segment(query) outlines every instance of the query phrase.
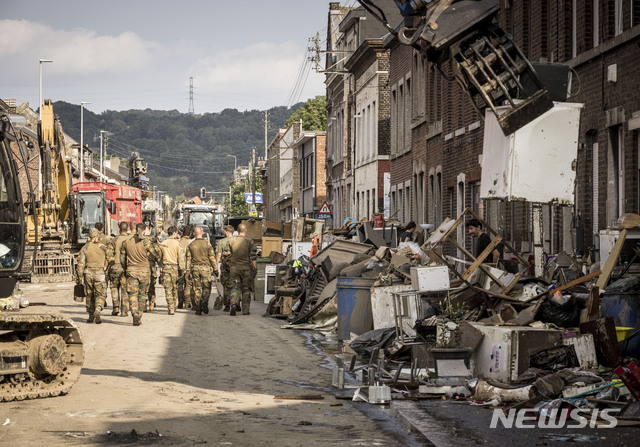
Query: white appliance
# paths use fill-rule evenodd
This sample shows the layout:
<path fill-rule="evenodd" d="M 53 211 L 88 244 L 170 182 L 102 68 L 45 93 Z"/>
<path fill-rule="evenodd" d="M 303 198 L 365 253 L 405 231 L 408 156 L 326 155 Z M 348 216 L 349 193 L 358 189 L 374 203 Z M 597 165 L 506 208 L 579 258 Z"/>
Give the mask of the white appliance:
<path fill-rule="evenodd" d="M 529 368 L 529 357 L 543 350 L 563 345 L 563 331 L 557 330 L 540 329 L 520 326 L 487 326 L 480 324 L 471 324 L 485 335 L 472 358 L 475 365 L 475 377 L 495 380 L 509 384 Z"/>
<path fill-rule="evenodd" d="M 270 264 L 265 266 L 265 280 L 264 303 L 268 304 L 275 295 L 275 285 L 277 265 Z"/>

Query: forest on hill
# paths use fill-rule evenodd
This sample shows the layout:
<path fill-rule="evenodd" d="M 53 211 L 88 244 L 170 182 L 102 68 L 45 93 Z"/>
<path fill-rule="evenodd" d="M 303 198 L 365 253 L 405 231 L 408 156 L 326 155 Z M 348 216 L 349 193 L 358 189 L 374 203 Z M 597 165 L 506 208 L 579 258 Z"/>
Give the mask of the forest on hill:
<path fill-rule="evenodd" d="M 146 110 L 108 111 L 96 114 L 84 108 L 84 142 L 98 154 L 100 130 L 108 131 L 107 156 L 114 154 L 127 160 L 132 152 L 137 152 L 146 160 L 151 185 L 174 196 L 182 194 L 188 196 L 197 195 L 200 188 L 205 187 L 210 191 L 228 190 L 235 161 L 230 155 L 236 156 L 238 166 L 247 166 L 251 160 L 252 148 L 256 148 L 256 157 L 264 157 L 265 134 L 264 129 L 265 111 L 253 110 L 241 112 L 235 109 L 226 109 L 220 112 L 194 115 L 174 111 Z M 64 132 L 80 142 L 80 106 L 60 101 L 53 104 L 54 112 L 60 119 Z M 296 111 L 301 110 L 303 102 L 290 107 L 275 107 L 268 110 L 268 141 L 270 142 Z"/>

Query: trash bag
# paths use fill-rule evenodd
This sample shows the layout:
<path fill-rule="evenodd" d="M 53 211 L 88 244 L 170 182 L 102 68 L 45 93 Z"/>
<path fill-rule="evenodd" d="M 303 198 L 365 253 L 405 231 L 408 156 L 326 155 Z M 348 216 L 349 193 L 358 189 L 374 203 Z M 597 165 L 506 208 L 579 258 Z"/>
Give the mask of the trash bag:
<path fill-rule="evenodd" d="M 578 301 L 572 296 L 564 304 L 559 304 L 551 300 L 546 300 L 542 305 L 538 316 L 539 320 L 545 323 L 551 323 L 564 328 L 571 327 L 575 327 L 579 325 L 581 307 Z"/>
<path fill-rule="evenodd" d="M 394 326 L 389 328 L 386 328 L 369 331 L 361 335 L 352 341 L 349 346 L 358 354 L 364 357 L 370 357 L 373 349 L 377 347 L 381 349 L 384 349 L 390 346 L 395 338 L 395 330 Z"/>
<path fill-rule="evenodd" d="M 622 293 L 640 291 L 640 277 L 634 276 L 633 277 L 623 278 L 617 280 L 609 285 L 606 289 L 606 293 L 610 294 L 617 293 Z"/>

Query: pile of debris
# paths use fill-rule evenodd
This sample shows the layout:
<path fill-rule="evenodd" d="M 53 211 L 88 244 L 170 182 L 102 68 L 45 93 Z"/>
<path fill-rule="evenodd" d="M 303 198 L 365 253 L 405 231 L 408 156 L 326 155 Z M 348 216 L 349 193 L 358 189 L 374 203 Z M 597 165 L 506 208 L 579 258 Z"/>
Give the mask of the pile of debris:
<path fill-rule="evenodd" d="M 631 327 L 640 303 L 640 276 L 631 267 L 640 256 L 640 249 L 631 242 L 631 249 L 637 252 L 628 263 L 617 262 L 626 242 L 627 225 L 637 219 L 620 219 L 621 234 L 602 268 L 590 266 L 564 252 L 548 260 L 543 276 L 532 276 L 530 263 L 496 235 L 491 246 L 476 258 L 454 240 L 457 229 L 463 223 L 461 215 L 456 221 L 447 220 L 431 234 L 422 246 L 409 242 L 390 248 L 384 236 L 365 223 L 356 229 L 360 241 L 337 239 L 313 256 L 301 260 L 288 268 L 268 307 L 269 314 L 290 320 L 285 328 L 335 332 L 344 343 L 334 371 L 334 386 L 345 387 L 345 377 L 356 377 L 354 399 L 381 404 L 400 397 L 418 399 L 443 396 L 465 399 L 477 405 L 531 407 L 543 415 L 565 408 L 595 409 L 612 408 L 621 410 L 616 417 L 640 422 L 640 369 L 634 359 L 640 356 L 640 330 Z M 498 242 L 504 245 L 511 260 L 494 265 L 483 262 Z M 454 245 L 464 259 L 446 255 Z"/>

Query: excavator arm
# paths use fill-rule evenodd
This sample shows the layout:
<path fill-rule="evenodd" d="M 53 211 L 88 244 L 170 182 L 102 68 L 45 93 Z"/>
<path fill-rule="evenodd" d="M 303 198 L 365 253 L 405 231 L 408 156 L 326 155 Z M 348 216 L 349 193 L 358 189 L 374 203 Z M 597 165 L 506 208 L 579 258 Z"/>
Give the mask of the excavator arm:
<path fill-rule="evenodd" d="M 383 10 L 379 5 L 386 0 L 358 0 L 360 4 L 379 20 L 404 44 L 412 46 L 418 50 L 443 73 L 448 80 L 456 80 L 482 118 L 484 108 L 489 107 L 496 116 L 505 135 L 511 134 L 553 107 L 552 97 L 541 82 L 533 66 L 511 39 L 496 23 L 495 18 L 499 10 L 498 0 L 394 0 L 404 18 L 403 22 L 396 26 L 389 23 Z M 449 60 L 454 78 L 444 73 L 441 66 Z M 497 108 L 504 105 L 509 105 L 509 111 L 499 114 Z M 524 77 L 532 81 L 524 85 Z"/>

